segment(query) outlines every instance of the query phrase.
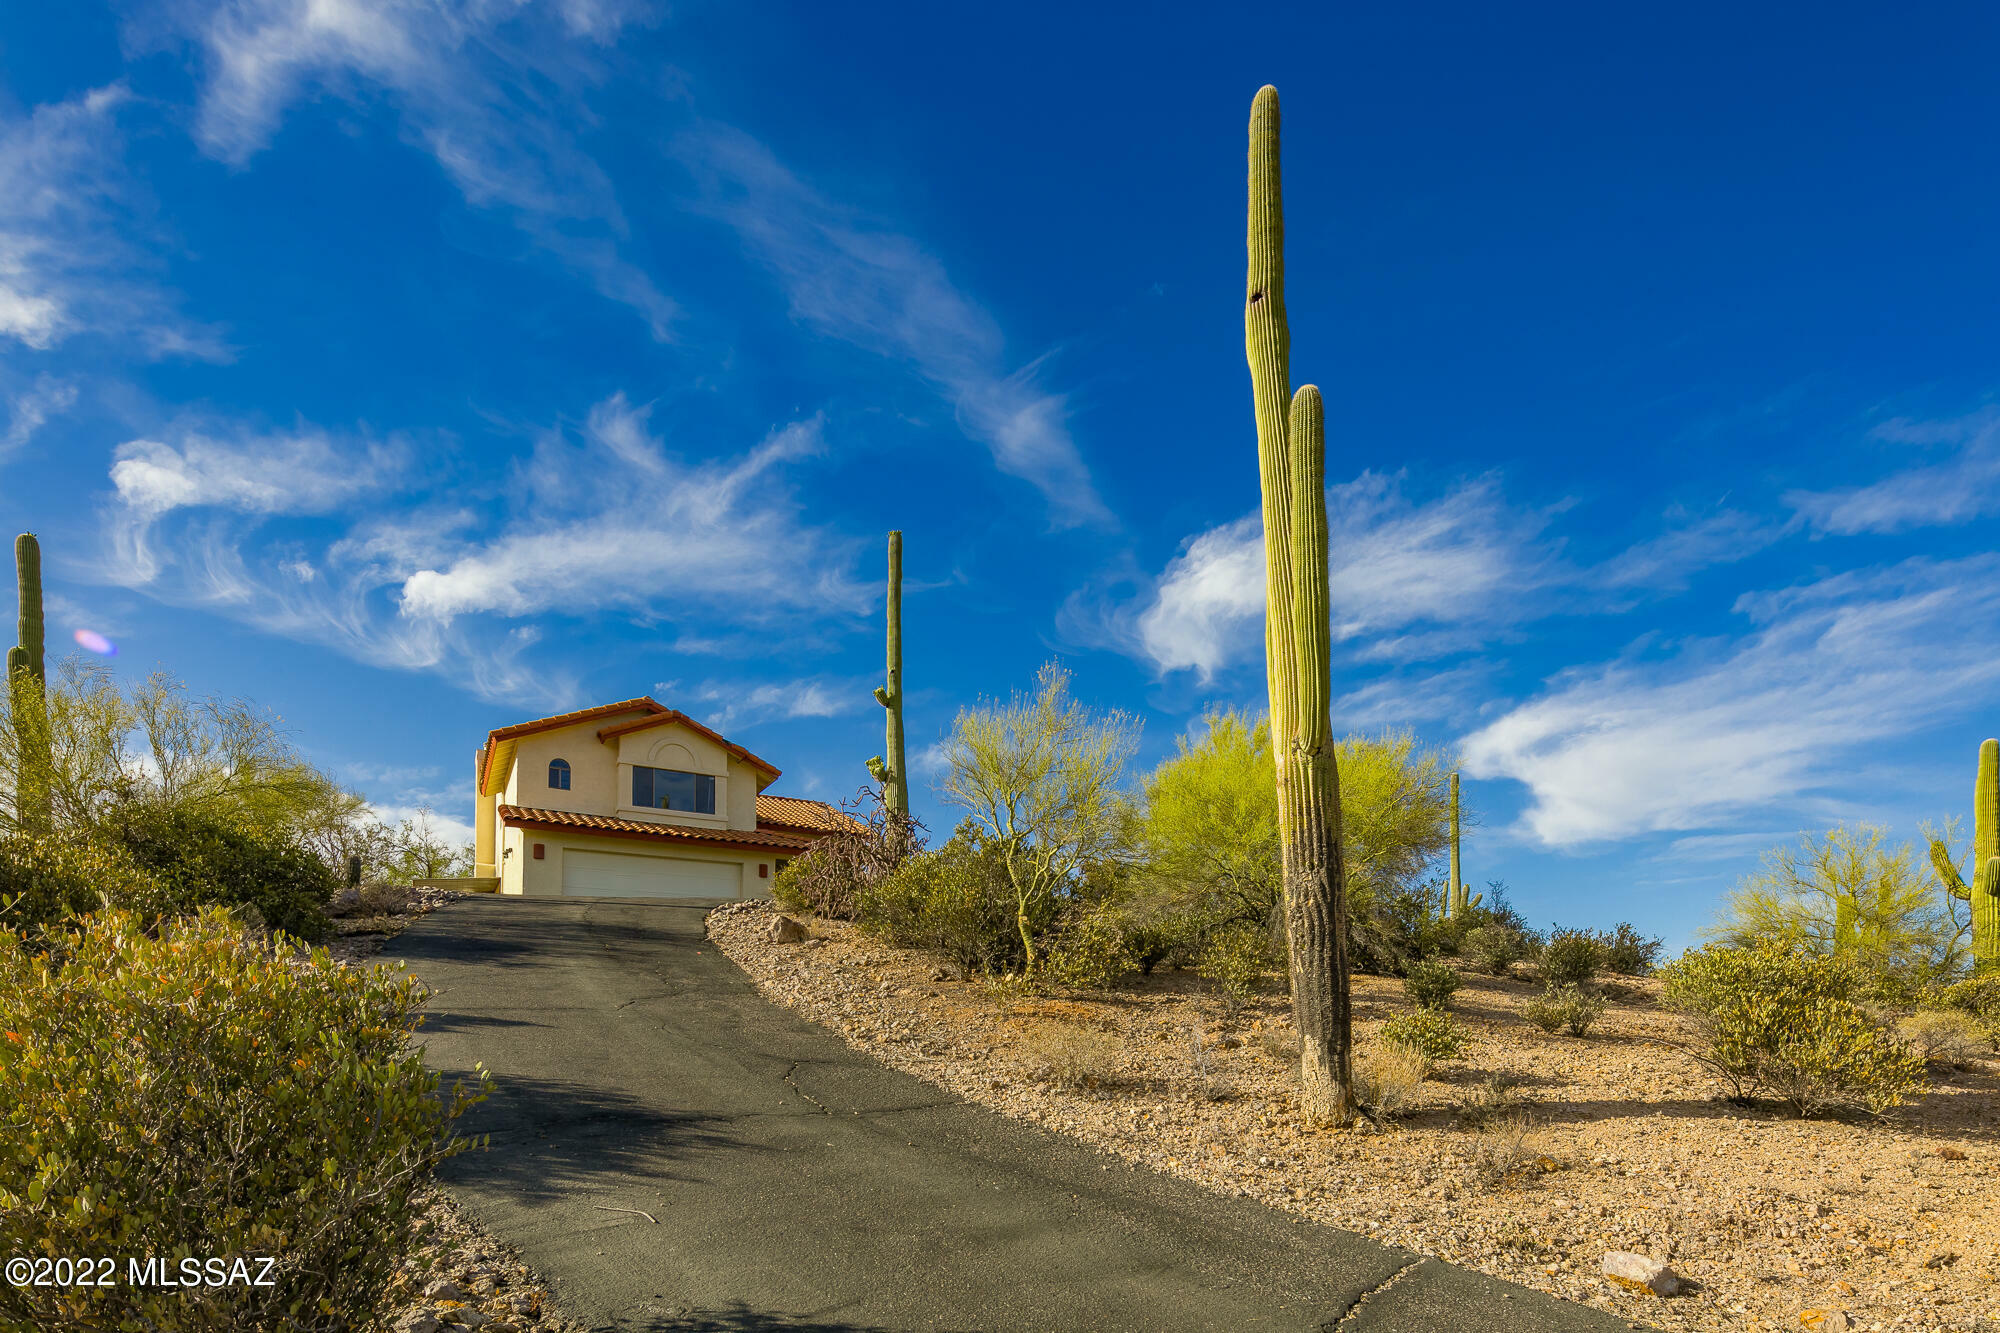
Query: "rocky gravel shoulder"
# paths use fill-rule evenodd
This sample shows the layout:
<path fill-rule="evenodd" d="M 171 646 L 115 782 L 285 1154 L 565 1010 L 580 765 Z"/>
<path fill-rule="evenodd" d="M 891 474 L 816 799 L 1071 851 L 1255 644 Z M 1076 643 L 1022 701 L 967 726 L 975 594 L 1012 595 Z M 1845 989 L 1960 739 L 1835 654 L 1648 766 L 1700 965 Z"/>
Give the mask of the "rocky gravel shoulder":
<path fill-rule="evenodd" d="M 1473 1035 L 1462 1058 L 1444 1066 L 1392 1128 L 1303 1131 L 1296 1126 L 1295 1040 L 1286 999 L 1273 993 L 1232 1009 L 1195 975 L 1168 970 L 1107 996 L 1046 997 L 958 979 L 930 958 L 877 945 L 846 923 L 810 920 L 804 940 L 774 941 L 768 902 L 722 906 L 709 916 L 709 936 L 768 997 L 842 1034 L 851 1045 L 972 1101 L 1174 1175 L 1659 1327 L 1678 1330 L 2000 1330 L 2000 1063 L 1950 1072 L 1887 1121 L 1795 1120 L 1726 1102 L 1722 1085 L 1676 1047 L 1679 1020 L 1657 1008 L 1658 982 L 1623 979 L 1589 1038 L 1543 1034 L 1519 1014 L 1540 989 L 1526 980 L 1466 975 L 1453 1007 Z M 1357 1046 L 1371 1050 L 1382 1022 L 1409 1007 L 1397 980 L 1354 978 Z M 1673 1297 L 1604 1272 L 1614 1254 L 1666 1264 L 1679 1280 Z"/>

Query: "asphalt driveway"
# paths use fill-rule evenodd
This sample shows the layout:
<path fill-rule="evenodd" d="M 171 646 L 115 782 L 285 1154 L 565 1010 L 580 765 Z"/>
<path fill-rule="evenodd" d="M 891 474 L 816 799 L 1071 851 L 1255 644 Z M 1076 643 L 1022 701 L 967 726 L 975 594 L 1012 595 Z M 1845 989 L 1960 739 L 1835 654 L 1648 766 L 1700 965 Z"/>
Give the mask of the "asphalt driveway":
<path fill-rule="evenodd" d="M 436 992 L 425 1029 L 428 1062 L 452 1076 L 483 1060 L 500 1090 L 467 1118 L 467 1132 L 491 1134 L 492 1147 L 448 1162 L 444 1178 L 465 1206 L 551 1280 L 567 1314 L 606 1330 L 1079 1330 L 1600 1330 L 1629 1328 L 1623 1320 L 1135 1167 L 1116 1157 L 1003 1117 L 883 1065 L 757 994 L 740 970 L 705 940 L 701 908 L 475 897 L 429 914 L 389 944 Z"/>

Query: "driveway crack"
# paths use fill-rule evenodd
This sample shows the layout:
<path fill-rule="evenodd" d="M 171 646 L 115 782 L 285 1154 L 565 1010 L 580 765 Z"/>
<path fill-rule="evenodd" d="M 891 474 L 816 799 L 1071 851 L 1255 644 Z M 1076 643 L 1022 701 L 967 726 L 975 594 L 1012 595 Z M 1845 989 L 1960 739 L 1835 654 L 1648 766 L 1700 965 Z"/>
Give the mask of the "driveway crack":
<path fill-rule="evenodd" d="M 1371 1299 L 1392 1288 L 1406 1276 L 1427 1261 L 1426 1256 L 1420 1255 L 1400 1268 L 1374 1287 L 1361 1294 L 1339 1320 L 1320 1325 L 1321 1333 L 1336 1333 L 1336 1330 L 1347 1328 Z"/>
<path fill-rule="evenodd" d="M 784 1076 L 784 1081 L 791 1085 L 800 1096 L 820 1109 L 824 1114 L 831 1115 L 831 1110 L 809 1094 L 805 1093 L 793 1079 L 793 1075 L 800 1066 L 807 1062 L 794 1060 Z"/>

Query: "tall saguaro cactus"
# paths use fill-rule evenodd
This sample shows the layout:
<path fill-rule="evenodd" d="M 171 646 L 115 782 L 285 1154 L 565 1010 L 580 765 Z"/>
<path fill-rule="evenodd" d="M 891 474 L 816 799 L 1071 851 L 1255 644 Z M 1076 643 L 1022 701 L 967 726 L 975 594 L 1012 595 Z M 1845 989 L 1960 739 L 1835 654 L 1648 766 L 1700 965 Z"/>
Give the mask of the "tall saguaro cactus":
<path fill-rule="evenodd" d="M 1450 775 L 1450 853 L 1449 878 L 1445 888 L 1439 914 L 1447 919 L 1463 915 L 1483 900 L 1483 894 L 1471 895 L 1469 885 L 1461 881 L 1460 830 L 1460 775 L 1456 771 Z"/>
<path fill-rule="evenodd" d="M 49 818 L 49 795 L 46 785 L 50 751 L 45 672 L 45 641 L 39 543 L 33 533 L 21 533 L 15 543 L 18 599 L 17 644 L 7 652 L 7 683 L 16 739 L 16 820 L 29 827 L 45 827 Z"/>
<path fill-rule="evenodd" d="M 1323 405 L 1319 391 L 1309 384 L 1292 394 L 1289 377 L 1289 333 L 1285 315 L 1279 105 L 1276 89 L 1267 85 L 1255 95 L 1249 128 L 1246 335 L 1258 445 L 1267 580 L 1266 650 L 1293 1003 L 1301 1044 L 1301 1109 L 1308 1122 L 1348 1123 L 1356 1112 L 1351 1077 L 1351 1028 L 1340 801 L 1330 719 L 1330 653 Z"/>
<path fill-rule="evenodd" d="M 898 530 L 888 533 L 888 583 L 886 615 L 887 685 L 874 690 L 874 697 L 886 709 L 886 756 L 873 757 L 868 763 L 869 772 L 884 786 L 884 805 L 891 813 L 908 818 L 909 807 L 903 710 L 902 643 L 900 615 L 902 548 L 902 532 Z"/>
<path fill-rule="evenodd" d="M 1988 738 L 1980 747 L 1975 790 L 1975 827 L 1971 866 L 1974 878 L 1970 885 L 1962 878 L 1943 843 L 1933 840 L 1930 859 L 1949 893 L 1970 903 L 1974 940 L 1975 965 L 1982 970 L 2000 967 L 2000 739 Z"/>

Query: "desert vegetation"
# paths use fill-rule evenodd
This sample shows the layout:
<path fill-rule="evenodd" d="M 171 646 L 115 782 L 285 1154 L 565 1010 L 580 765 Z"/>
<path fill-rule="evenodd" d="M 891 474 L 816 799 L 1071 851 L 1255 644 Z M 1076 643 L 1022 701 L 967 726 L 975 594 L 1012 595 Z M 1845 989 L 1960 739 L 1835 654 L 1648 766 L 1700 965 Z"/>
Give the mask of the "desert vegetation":
<path fill-rule="evenodd" d="M 379 970 L 346 968 L 312 944 L 341 934 L 336 913 L 407 909 L 408 881 L 448 869 L 457 855 L 421 817 L 392 829 L 368 817 L 361 799 L 300 759 L 270 716 L 244 702 L 196 698 L 164 671 L 123 688 L 103 666 L 71 658 L 50 678 L 43 663 L 38 544 L 27 535 L 17 545 L 21 616 L 0 722 L 0 1247 L 15 1256 L 273 1256 L 265 1285 L 235 1284 L 192 1294 L 164 1285 L 55 1283 L 0 1286 L 0 1323 L 19 1328 L 346 1329 L 378 1323 L 389 1283 L 416 1238 L 424 1183 L 438 1162 L 469 1145 L 452 1126 L 488 1085 L 441 1087 L 410 1045 L 424 995 L 412 981 Z"/>

